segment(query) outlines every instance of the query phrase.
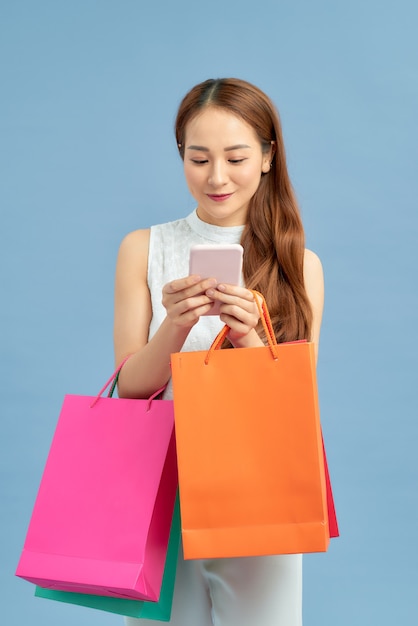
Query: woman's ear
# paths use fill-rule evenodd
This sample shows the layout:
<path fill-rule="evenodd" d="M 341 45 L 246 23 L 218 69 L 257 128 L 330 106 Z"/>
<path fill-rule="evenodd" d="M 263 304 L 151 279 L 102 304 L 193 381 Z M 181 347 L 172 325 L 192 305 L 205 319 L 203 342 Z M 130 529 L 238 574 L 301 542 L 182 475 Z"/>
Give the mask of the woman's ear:
<path fill-rule="evenodd" d="M 263 155 L 262 169 L 262 173 L 267 173 L 270 171 L 276 150 L 276 143 L 275 141 L 271 141 L 271 145 L 269 150 L 264 154 Z"/>

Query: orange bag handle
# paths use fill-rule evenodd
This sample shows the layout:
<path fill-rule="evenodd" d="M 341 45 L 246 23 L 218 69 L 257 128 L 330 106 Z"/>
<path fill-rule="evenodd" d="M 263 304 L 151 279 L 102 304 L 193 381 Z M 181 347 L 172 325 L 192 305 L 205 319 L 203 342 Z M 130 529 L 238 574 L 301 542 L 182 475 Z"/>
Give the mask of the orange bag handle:
<path fill-rule="evenodd" d="M 254 297 L 266 335 L 269 347 L 274 360 L 278 359 L 276 348 L 278 344 L 274 332 L 270 316 L 264 296 L 259 292 L 255 290 L 251 290 Z M 225 325 L 215 338 L 205 358 L 205 364 L 209 364 L 209 359 L 213 351 L 220 349 L 226 338 L 227 334 L 230 329 L 228 325 Z"/>

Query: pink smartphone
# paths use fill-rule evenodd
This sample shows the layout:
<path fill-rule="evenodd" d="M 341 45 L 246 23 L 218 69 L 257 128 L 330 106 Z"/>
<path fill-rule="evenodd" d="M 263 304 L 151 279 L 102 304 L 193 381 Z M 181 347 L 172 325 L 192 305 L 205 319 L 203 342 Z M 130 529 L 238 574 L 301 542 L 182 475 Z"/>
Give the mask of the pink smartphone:
<path fill-rule="evenodd" d="M 220 283 L 239 285 L 241 281 L 243 254 L 243 247 L 239 244 L 215 244 L 211 245 L 195 245 L 190 250 L 189 269 L 189 273 L 199 275 L 203 278 L 215 278 Z M 207 315 L 219 315 L 219 306 L 216 302 Z"/>

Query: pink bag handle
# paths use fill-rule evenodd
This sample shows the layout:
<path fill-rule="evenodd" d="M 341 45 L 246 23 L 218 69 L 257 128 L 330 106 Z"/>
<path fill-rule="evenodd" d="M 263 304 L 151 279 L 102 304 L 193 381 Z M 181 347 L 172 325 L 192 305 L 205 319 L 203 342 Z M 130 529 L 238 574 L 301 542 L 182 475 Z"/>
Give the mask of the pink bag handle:
<path fill-rule="evenodd" d="M 117 379 L 123 366 L 130 357 L 130 355 L 123 360 L 112 375 L 99 392 L 95 398 L 89 408 L 93 408 L 109 385 L 113 382 L 111 389 L 109 390 L 108 397 L 112 397 L 115 387 L 117 383 Z M 165 390 L 166 386 L 165 385 L 156 391 L 148 398 L 148 402 L 146 411 L 148 412 L 150 409 L 152 401 L 161 393 Z"/>
<path fill-rule="evenodd" d="M 270 350 L 274 360 L 278 359 L 277 351 L 276 348 L 278 344 L 274 332 L 270 316 L 264 296 L 259 292 L 255 290 L 251 290 L 253 294 L 255 302 L 257 306 L 266 336 Z M 206 366 L 209 362 L 209 359 L 214 350 L 220 349 L 226 337 L 229 330 L 229 326 L 225 325 L 215 338 L 206 356 L 205 361 Z"/>

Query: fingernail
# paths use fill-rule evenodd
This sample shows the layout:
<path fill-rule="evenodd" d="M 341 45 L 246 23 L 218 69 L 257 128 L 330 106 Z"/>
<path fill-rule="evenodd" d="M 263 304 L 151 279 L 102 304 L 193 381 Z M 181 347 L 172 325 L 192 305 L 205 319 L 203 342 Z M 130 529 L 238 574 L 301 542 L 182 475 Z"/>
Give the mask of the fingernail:
<path fill-rule="evenodd" d="M 206 295 L 209 297 L 213 297 L 215 295 L 215 291 L 213 289 L 209 289 L 206 291 Z"/>

